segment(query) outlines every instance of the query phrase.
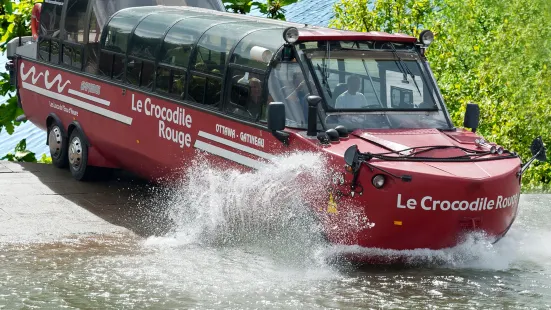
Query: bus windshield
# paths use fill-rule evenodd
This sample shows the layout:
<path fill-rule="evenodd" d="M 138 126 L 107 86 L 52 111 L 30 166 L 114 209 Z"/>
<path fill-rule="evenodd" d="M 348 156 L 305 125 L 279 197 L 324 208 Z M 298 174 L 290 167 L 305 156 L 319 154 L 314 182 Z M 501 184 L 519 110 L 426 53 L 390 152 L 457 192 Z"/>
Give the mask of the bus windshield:
<path fill-rule="evenodd" d="M 446 129 L 450 127 L 445 116 L 445 111 L 438 99 L 435 90 L 430 81 L 430 77 L 423 67 L 420 57 L 412 47 L 386 44 L 376 49 L 364 44 L 352 42 L 330 42 L 330 46 L 317 41 L 316 47 L 302 49 L 304 57 L 310 68 L 314 72 L 325 101 L 324 107 L 328 126 L 343 125 L 351 130 L 363 128 L 437 128 Z"/>

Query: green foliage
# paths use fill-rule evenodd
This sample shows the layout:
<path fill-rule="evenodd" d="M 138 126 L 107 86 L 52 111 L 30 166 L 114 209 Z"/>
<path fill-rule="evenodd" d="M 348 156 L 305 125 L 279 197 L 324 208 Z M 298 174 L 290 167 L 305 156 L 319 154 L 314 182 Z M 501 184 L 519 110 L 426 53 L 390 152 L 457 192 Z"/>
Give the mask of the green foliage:
<path fill-rule="evenodd" d="M 21 0 L 17 1 L 1 0 L 0 9 L 0 52 L 5 52 L 7 44 L 10 40 L 18 36 L 26 36 L 31 34 L 30 29 L 30 19 L 32 8 L 35 2 L 40 1 Z M 12 96 L 13 92 L 15 91 L 14 87 L 9 84 L 9 74 L 3 72 L 0 77 L 0 96 L 6 96 L 10 97 L 7 101 L 0 103 L 0 133 L 4 128 L 11 135 L 14 131 L 14 127 L 21 124 L 14 119 L 24 112 L 17 106 L 17 98 Z"/>
<path fill-rule="evenodd" d="M 481 123 L 478 132 L 488 139 L 518 153 L 525 162 L 531 157 L 529 147 L 533 138 L 541 135 L 544 141 L 551 145 L 551 41 L 551 1 L 545 0 L 419 0 L 342 0 L 335 6 L 336 18 L 332 23 L 334 27 L 353 30 L 399 32 L 417 36 L 421 29 L 431 29 L 435 34 L 435 42 L 428 48 L 427 55 L 455 125 L 461 126 L 466 105 L 469 101 L 479 103 L 481 110 Z M 551 192 L 551 161 L 543 163 L 534 163 L 523 176 L 523 187 L 530 191 Z"/>
<path fill-rule="evenodd" d="M 42 2 L 40 1 L 22 0 L 16 1 L 2 0 L 2 4 L 0 6 L 0 50 L 4 52 L 7 42 L 18 36 L 26 36 L 31 34 L 30 26 L 31 12 L 35 2 Z"/>
<path fill-rule="evenodd" d="M 338 28 L 359 31 L 382 31 L 390 33 L 405 33 L 417 36 L 420 32 L 423 25 L 426 21 L 428 16 L 432 14 L 433 10 L 440 2 L 439 0 L 350 0 L 342 0 L 335 5 L 336 19 L 332 21 L 331 26 Z"/>
<path fill-rule="evenodd" d="M 225 0 L 224 4 L 227 10 L 234 13 L 245 14 L 249 14 L 252 8 L 257 8 L 262 14 L 266 15 L 266 17 L 274 19 L 285 20 L 285 10 L 282 8 L 285 6 L 296 2 L 299 0 L 268 0 L 265 2 L 254 1 L 238 0 Z"/>
<path fill-rule="evenodd" d="M 52 163 L 52 159 L 51 157 L 46 155 L 47 154 L 42 154 L 41 159 L 37 161 L 39 162 L 37 163 L 50 164 Z"/>
<path fill-rule="evenodd" d="M 0 159 L 2 160 L 6 160 L 14 162 L 37 162 L 37 160 L 34 153 L 26 149 L 26 139 L 23 139 L 16 145 L 14 153 L 9 153 L 5 156 L 1 158 Z"/>

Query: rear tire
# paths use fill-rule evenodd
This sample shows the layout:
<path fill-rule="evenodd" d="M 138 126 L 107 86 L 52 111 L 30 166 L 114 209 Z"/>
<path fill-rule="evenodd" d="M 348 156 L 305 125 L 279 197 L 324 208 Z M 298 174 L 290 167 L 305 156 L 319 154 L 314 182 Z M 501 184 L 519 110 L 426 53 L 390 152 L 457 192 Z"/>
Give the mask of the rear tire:
<path fill-rule="evenodd" d="M 52 160 L 52 164 L 58 168 L 65 169 L 68 165 L 68 144 L 67 137 L 64 137 L 61 129 L 58 124 L 54 123 L 48 129 L 48 143 Z"/>
<path fill-rule="evenodd" d="M 88 147 L 85 142 L 84 138 L 82 134 L 78 129 L 74 129 L 72 132 L 68 141 L 68 150 L 67 154 L 69 163 L 69 168 L 74 179 L 79 181 L 83 181 L 92 179 L 95 173 L 95 167 L 88 166 Z"/>

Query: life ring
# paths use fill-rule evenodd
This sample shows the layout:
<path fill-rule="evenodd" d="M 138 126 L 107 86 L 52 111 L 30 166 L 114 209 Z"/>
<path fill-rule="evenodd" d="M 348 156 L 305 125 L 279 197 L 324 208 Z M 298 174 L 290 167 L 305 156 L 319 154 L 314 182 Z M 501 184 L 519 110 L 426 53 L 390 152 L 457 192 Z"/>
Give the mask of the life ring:
<path fill-rule="evenodd" d="M 33 8 L 31 14 L 31 27 L 32 37 L 35 41 L 38 39 L 39 31 L 40 16 L 41 12 L 41 7 L 42 3 L 36 3 Z"/>

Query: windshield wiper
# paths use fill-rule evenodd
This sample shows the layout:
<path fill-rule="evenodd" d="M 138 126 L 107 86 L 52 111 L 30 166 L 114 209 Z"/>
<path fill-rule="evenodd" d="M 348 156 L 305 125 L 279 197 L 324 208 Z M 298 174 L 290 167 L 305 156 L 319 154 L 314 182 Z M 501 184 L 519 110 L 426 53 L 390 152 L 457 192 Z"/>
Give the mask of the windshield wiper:
<path fill-rule="evenodd" d="M 399 60 L 400 64 L 399 68 L 404 75 L 404 80 L 408 81 L 407 80 L 407 75 L 408 73 L 411 77 L 419 93 L 419 95 L 422 95 L 420 91 L 419 87 L 415 79 L 415 76 L 403 61 L 401 57 L 398 54 L 393 44 L 392 43 L 388 43 L 386 44 L 390 44 L 393 54 Z"/>
<path fill-rule="evenodd" d="M 369 72 L 369 70 L 366 63 L 365 64 L 365 59 L 362 58 L 362 62 L 367 75 L 369 78 L 371 85 L 373 89 L 373 91 L 378 101 L 379 104 L 383 109 L 384 107 L 378 95 L 375 87 L 371 76 Z"/>

